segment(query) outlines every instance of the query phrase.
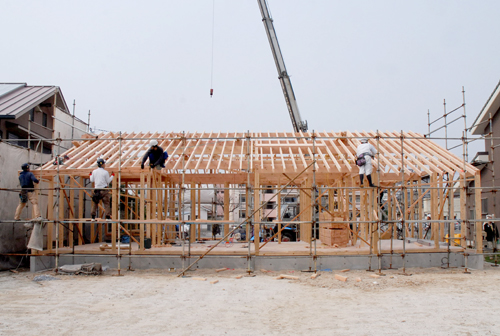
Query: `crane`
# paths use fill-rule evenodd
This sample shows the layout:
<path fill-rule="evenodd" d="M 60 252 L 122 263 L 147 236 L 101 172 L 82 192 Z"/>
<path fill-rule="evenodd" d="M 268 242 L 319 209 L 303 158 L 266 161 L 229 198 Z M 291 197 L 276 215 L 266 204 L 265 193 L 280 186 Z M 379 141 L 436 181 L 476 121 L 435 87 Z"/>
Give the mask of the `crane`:
<path fill-rule="evenodd" d="M 270 15 L 266 0 L 257 0 L 261 11 L 263 23 L 267 34 L 278 72 L 280 82 L 295 133 L 303 130 L 304 132 L 308 130 L 307 121 L 302 121 L 290 79 L 287 72 L 284 61 L 278 42 L 272 19 Z"/>

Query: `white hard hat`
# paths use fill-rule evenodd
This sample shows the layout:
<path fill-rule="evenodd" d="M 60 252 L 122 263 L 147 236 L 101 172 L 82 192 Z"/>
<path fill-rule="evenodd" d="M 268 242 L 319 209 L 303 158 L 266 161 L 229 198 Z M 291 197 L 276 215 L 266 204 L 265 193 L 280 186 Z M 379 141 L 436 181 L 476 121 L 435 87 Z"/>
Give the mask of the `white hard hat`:
<path fill-rule="evenodd" d="M 158 145 L 158 141 L 156 140 L 151 140 L 149 145 L 151 146 L 149 147 L 157 146 Z"/>
<path fill-rule="evenodd" d="M 368 143 L 368 139 L 367 138 L 363 138 L 359 141 L 362 143 Z"/>

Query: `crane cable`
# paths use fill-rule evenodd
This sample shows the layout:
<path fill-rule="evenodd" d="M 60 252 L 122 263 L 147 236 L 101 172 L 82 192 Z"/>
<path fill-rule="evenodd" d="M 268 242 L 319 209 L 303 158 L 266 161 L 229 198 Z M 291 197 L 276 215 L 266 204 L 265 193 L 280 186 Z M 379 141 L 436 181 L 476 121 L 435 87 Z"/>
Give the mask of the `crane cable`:
<path fill-rule="evenodd" d="M 214 61 L 214 31 L 215 13 L 215 0 L 213 0 L 213 10 L 212 17 L 213 15 L 212 26 L 212 48 L 211 67 L 211 83 L 210 96 L 212 99 L 213 93 L 213 71 L 214 65 L 213 67 Z"/>

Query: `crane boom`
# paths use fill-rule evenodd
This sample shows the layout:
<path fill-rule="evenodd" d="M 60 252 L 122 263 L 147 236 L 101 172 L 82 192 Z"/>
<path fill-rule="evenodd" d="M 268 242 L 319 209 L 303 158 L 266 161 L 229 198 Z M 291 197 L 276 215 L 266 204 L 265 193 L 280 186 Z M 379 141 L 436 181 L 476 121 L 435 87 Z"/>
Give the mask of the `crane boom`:
<path fill-rule="evenodd" d="M 285 99 L 292 123 L 295 132 L 303 131 L 307 131 L 307 121 L 303 121 L 301 118 L 297 103 L 292 86 L 290 78 L 287 73 L 284 61 L 278 42 L 272 19 L 269 12 L 266 0 L 258 0 L 259 5 L 262 15 L 262 19 L 268 38 L 276 65 L 281 85 Z"/>

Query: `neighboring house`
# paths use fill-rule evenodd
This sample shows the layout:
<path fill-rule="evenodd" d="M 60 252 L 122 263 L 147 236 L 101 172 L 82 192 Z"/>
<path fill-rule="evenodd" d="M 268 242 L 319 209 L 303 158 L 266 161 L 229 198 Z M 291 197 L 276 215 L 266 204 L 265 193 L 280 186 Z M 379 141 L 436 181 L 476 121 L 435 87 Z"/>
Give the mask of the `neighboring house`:
<path fill-rule="evenodd" d="M 498 203 L 500 200 L 500 195 L 495 194 L 496 187 L 500 185 L 500 116 L 499 112 L 500 106 L 500 81 L 472 125 L 471 130 L 473 135 L 480 135 L 485 137 L 485 151 L 477 153 L 471 163 L 476 166 L 481 170 L 481 186 L 483 187 L 482 196 L 482 213 L 484 218 L 486 214 L 494 214 L 496 218 L 500 218 L 500 207 Z M 492 137 L 497 139 L 491 139 Z"/>
<path fill-rule="evenodd" d="M 56 86 L 31 86 L 24 83 L 0 83 L 0 189 L 15 189 L 20 188 L 18 177 L 18 173 L 22 164 L 28 161 L 35 168 L 44 163 L 53 159 L 57 153 L 58 147 L 54 142 L 45 140 L 59 137 L 64 138 L 79 138 L 87 131 L 87 124 L 79 119 L 71 115 L 60 88 Z M 0 226 L 0 253 L 19 252 L 24 252 L 26 248 L 27 231 L 22 224 L 8 223 L 2 222 Z M 12 220 L 18 203 L 18 191 L 0 190 L 0 220 L 5 221 Z M 38 198 L 42 216 L 46 216 L 47 206 L 46 193 L 44 190 Z M 71 140 L 61 141 L 60 147 L 61 153 L 72 147 Z M 11 267 L 9 257 L 0 258 L 0 269 Z M 31 218 L 31 206 L 29 205 L 23 211 L 22 218 Z M 38 141 L 26 141 L 31 138 Z"/>

